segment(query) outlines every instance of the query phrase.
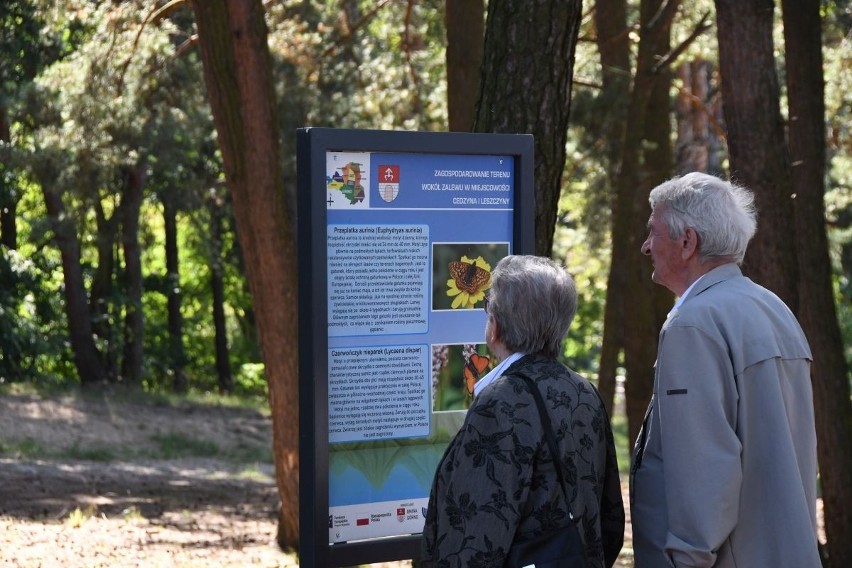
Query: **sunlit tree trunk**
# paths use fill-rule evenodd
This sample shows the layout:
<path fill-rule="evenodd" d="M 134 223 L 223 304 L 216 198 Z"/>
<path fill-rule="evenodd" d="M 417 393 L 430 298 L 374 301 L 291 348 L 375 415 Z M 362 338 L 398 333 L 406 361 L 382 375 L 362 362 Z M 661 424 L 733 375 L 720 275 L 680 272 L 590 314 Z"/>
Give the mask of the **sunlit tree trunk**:
<path fill-rule="evenodd" d="M 526 133 L 534 135 L 535 167 L 535 253 L 542 256 L 551 256 L 557 210 L 566 153 L 565 148 L 570 107 L 574 56 L 581 17 L 581 1 L 540 0 L 514 1 L 488 3 L 482 81 L 474 128 L 475 132 Z"/>
<path fill-rule="evenodd" d="M 849 371 L 844 358 L 843 343 L 834 302 L 825 222 L 824 195 L 825 165 L 825 112 L 820 10 L 820 0 L 782 0 L 785 44 L 786 78 L 789 106 L 788 138 L 792 162 L 793 210 L 796 229 L 795 243 L 799 269 L 798 291 L 799 303 L 798 317 L 808 337 L 814 358 L 812 370 L 818 439 L 818 452 L 829 565 L 833 568 L 852 566 L 852 483 L 852 404 L 850 400 Z"/>
<path fill-rule="evenodd" d="M 231 193 L 237 227 L 256 313 L 262 355 L 268 383 L 277 484 L 281 501 L 277 540 L 281 547 L 298 547 L 298 488 L 299 459 L 298 450 L 298 364 L 296 256 L 289 209 L 294 204 L 285 202 L 280 171 L 270 58 L 262 0 L 227 0 L 220 2 L 193 0 L 206 83 L 225 168 L 227 185 Z"/>
<path fill-rule="evenodd" d="M 483 0 L 447 0 L 445 6 L 445 26 L 447 38 L 446 57 L 448 109 L 448 123 L 450 131 L 470 131 L 473 125 L 480 80 L 480 72 L 483 54 L 485 8 Z"/>

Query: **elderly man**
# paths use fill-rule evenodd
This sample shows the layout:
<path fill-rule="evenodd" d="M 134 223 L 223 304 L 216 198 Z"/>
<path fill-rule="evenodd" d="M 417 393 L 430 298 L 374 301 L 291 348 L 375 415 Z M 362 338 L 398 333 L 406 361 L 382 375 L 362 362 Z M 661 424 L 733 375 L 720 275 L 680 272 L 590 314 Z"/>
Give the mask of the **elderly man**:
<path fill-rule="evenodd" d="M 693 173 L 668 181 L 650 192 L 649 234 L 641 249 L 654 263 L 653 279 L 679 296 L 660 333 L 653 397 L 634 450 L 631 472 L 631 508 L 636 568 L 678 567 L 819 568 L 816 529 L 816 442 L 810 373 L 811 351 L 796 318 L 777 296 L 743 276 L 739 267 L 757 225 L 751 192 L 707 174 Z"/>

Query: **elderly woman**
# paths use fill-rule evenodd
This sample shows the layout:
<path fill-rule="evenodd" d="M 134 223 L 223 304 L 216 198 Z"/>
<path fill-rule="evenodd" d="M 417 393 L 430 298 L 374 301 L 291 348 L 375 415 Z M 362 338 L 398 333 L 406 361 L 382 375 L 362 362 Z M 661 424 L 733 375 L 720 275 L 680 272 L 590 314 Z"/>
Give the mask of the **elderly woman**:
<path fill-rule="evenodd" d="M 435 473 L 423 533 L 423 566 L 470 567 L 474 566 L 503 567 L 513 542 L 530 539 L 577 522 L 589 567 L 613 566 L 623 542 L 624 514 L 612 433 L 603 403 L 592 384 L 556 360 L 576 310 L 577 296 L 573 279 L 563 268 L 547 258 L 517 255 L 503 258 L 493 271 L 492 284 L 485 308 L 487 313 L 486 342 L 500 364 L 476 384 L 474 401 L 459 432 L 450 443 Z M 540 393 L 554 430 L 564 485 L 561 489 L 535 401 L 522 376 L 530 378 Z"/>

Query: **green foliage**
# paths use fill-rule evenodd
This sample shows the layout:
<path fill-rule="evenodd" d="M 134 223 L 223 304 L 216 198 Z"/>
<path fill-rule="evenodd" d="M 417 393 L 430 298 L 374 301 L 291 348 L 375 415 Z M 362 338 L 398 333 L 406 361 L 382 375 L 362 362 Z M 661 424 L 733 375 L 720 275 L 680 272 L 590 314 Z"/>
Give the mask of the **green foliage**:
<path fill-rule="evenodd" d="M 265 396 L 266 390 L 266 381 L 264 373 L 264 365 L 261 363 L 243 363 L 239 367 L 234 377 L 235 385 L 235 390 L 234 394 L 238 396 L 248 396 L 261 397 Z"/>
<path fill-rule="evenodd" d="M 603 319 L 609 263 L 609 210 L 600 200 L 610 198 L 604 190 L 606 183 L 602 163 L 591 156 L 583 154 L 581 149 L 584 145 L 581 126 L 572 130 L 567 149 L 565 184 L 560 197 L 552 257 L 563 264 L 574 278 L 578 294 L 578 309 L 563 350 L 563 360 L 572 368 L 591 379 L 596 379 L 603 334 Z M 596 189 L 589 184 L 600 184 Z"/>
<path fill-rule="evenodd" d="M 588 378 L 596 378 L 603 335 L 603 312 L 606 294 L 608 259 L 607 250 L 590 248 L 586 229 L 578 225 L 571 227 L 561 223 L 557 225 L 554 241 L 554 258 L 563 263 L 574 278 L 578 294 L 578 309 L 563 349 L 563 359 L 567 365 Z"/>
<path fill-rule="evenodd" d="M 213 265 L 223 267 L 228 339 L 237 392 L 263 397 L 266 388 L 260 363 L 251 304 L 227 198 L 220 190 L 222 171 L 196 50 L 175 58 L 175 48 L 194 31 L 189 11 L 175 11 L 157 22 L 147 21 L 151 6 L 134 0 L 108 3 L 81 0 L 73 11 L 41 3 L 21 3 L 19 9 L 27 11 L 31 27 L 9 28 L 41 62 L 29 75 L 36 80 L 30 89 L 15 93 L 17 127 L 8 163 L 27 171 L 34 184 L 34 199 L 20 202 L 22 255 L 38 250 L 54 264 L 39 272 L 22 274 L 3 298 L 0 328 L 8 330 L 0 339 L 40 363 L 29 366 L 41 381 L 45 373 L 76 382 L 66 340 L 67 326 L 62 310 L 62 274 L 51 230 L 38 199 L 40 182 L 62 187 L 64 204 L 80 238 L 84 278 L 90 291 L 107 259 L 97 248 L 98 239 L 117 239 L 124 171 L 138 163 L 147 164 L 147 194 L 140 218 L 145 290 L 142 300 L 145 325 L 144 387 L 156 393 L 172 388 L 175 366 L 182 363 L 191 388 L 201 393 L 217 389 L 209 273 Z M 282 124 L 309 124 L 369 128 L 443 129 L 445 118 L 443 3 L 432 0 L 415 4 L 355 2 L 309 4 L 291 1 L 269 4 L 270 41 L 276 64 Z M 120 363 L 124 340 L 121 327 L 125 313 L 122 248 L 116 240 L 110 249 L 117 268 L 109 275 L 109 289 L 96 326 L 97 344 L 105 360 Z M 162 214 L 165 203 L 178 210 L 180 281 L 172 282 L 166 272 Z M 167 323 L 167 295 L 172 289 L 181 292 L 184 355 L 174 354 Z M 54 309 L 40 321 L 31 314 L 11 318 L 10 313 L 21 313 L 24 300 L 12 298 L 12 290 L 32 289 L 35 277 L 42 284 L 35 299 Z M 211 242 L 209 199 L 217 199 L 226 212 L 222 242 Z M 287 176 L 294 176 L 286 137 L 282 150 Z M 56 341 L 51 349 L 36 344 L 34 338 Z M 9 372 L 6 380 L 21 380 L 25 375 Z"/>
<path fill-rule="evenodd" d="M 13 199 L 18 206 L 19 249 L 0 254 L 0 381 L 22 381 L 41 386 L 77 384 L 64 312 L 62 268 L 44 206 L 40 183 L 56 184 L 80 239 L 85 283 L 89 293 L 104 262 L 96 247 L 107 223 L 118 223 L 124 169 L 138 163 L 146 165 L 146 193 L 140 216 L 140 240 L 143 244 L 145 351 L 143 387 L 157 394 L 171 390 L 176 366 L 182 365 L 193 393 L 217 391 L 210 283 L 212 266 L 223 268 L 229 350 L 237 394 L 265 398 L 266 386 L 258 349 L 251 302 L 209 109 L 197 50 L 176 51 L 195 32 L 190 9 L 175 10 L 157 22 L 147 20 L 152 5 L 136 0 L 109 2 L 78 0 L 73 11 L 63 4 L 21 0 L 0 7 L 0 107 L 10 109 L 12 144 L 0 146 L 0 201 Z M 324 126 L 418 130 L 446 129 L 445 36 L 442 1 L 398 2 L 309 2 L 285 0 L 266 4 L 278 107 L 284 179 L 295 180 L 293 126 Z M 600 96 L 601 76 L 595 42 L 581 41 L 577 47 L 574 94 L 565 178 L 553 254 L 567 266 L 576 279 L 581 303 L 562 356 L 572 367 L 594 379 L 597 373 L 609 259 L 612 192 L 602 122 L 615 115 L 611 102 Z M 852 363 L 852 197 L 852 144 L 850 138 L 852 99 L 850 20 L 847 2 L 824 2 L 827 124 L 830 162 L 826 201 L 839 318 Z M 120 362 L 124 340 L 121 328 L 126 308 L 122 246 L 114 233 L 109 248 L 115 263 L 97 338 L 103 356 Z M 167 205 L 177 211 L 180 278 L 176 281 L 166 272 L 164 214 Z M 686 40 L 712 2 L 703 0 L 680 12 L 673 29 L 673 44 Z M 167 294 L 180 291 L 184 354 L 175 354 L 168 330 Z M 709 30 L 680 55 L 680 61 L 716 58 L 715 34 Z M 212 241 L 212 203 L 223 218 L 222 239 Z M 636 37 L 637 3 L 629 2 L 628 15 L 631 37 Z M 594 37 L 593 20 L 585 19 L 582 37 Z"/>
<path fill-rule="evenodd" d="M 61 328 L 58 324 L 62 319 L 62 307 L 51 278 L 56 267 L 39 255 L 25 257 L 21 252 L 0 247 L 0 346 L 0 382 L 27 380 L 34 381 L 65 373 L 69 369 L 61 362 L 64 357 L 70 359 L 72 355 L 61 334 L 55 332 Z"/>
<path fill-rule="evenodd" d="M 146 198 L 141 212 L 139 238 L 143 247 L 145 335 L 144 385 L 153 390 L 170 388 L 175 365 L 183 363 L 192 388 L 207 390 L 216 388 L 214 366 L 208 266 L 223 261 L 208 251 L 208 220 L 195 214 L 204 202 L 207 188 L 220 184 L 222 175 L 197 52 L 175 58 L 174 49 L 193 29 L 185 14 L 155 22 L 144 21 L 151 8 L 142 2 L 99 3 L 82 1 L 75 12 L 62 13 L 48 9 L 34 13 L 44 20 L 45 37 L 63 37 L 59 30 L 66 30 L 63 54 L 41 71 L 33 88 L 18 99 L 20 124 L 32 124 L 32 131 L 17 130 L 9 163 L 27 169 L 35 181 L 62 186 L 64 202 L 80 236 L 84 276 L 90 291 L 106 259 L 96 247 L 99 239 L 114 239 L 107 250 L 118 264 L 108 277 L 109 286 L 100 318 L 95 321 L 98 347 L 106 361 L 120 362 L 124 340 L 122 328 L 127 299 L 124 289 L 122 249 L 117 239 L 125 171 L 138 163 L 148 164 Z M 229 334 L 238 360 L 252 362 L 258 359 L 252 326 L 238 321 L 250 308 L 243 272 L 232 253 L 237 248 L 232 226 L 228 226 L 226 298 L 234 300 L 234 318 L 229 318 Z M 165 265 L 161 203 L 167 202 L 178 211 L 181 279 L 188 278 L 188 290 L 183 290 L 183 282 L 170 282 Z M 56 259 L 56 249 L 46 247 L 53 235 L 44 219 L 44 208 L 36 201 L 20 203 L 21 226 L 22 250 L 32 243 Z M 184 344 L 190 347 L 182 358 L 173 352 L 166 320 L 166 294 L 177 287 L 185 299 Z M 68 380 L 74 380 L 73 360 L 65 345 L 67 329 L 60 309 L 51 319 L 53 330 L 38 337 L 56 338 L 66 348 L 60 359 L 53 350 L 40 349 L 40 361 L 57 360 L 42 371 L 59 371 Z M 61 269 L 57 267 L 45 281 L 61 287 Z M 61 295 L 47 293 L 37 297 L 61 305 Z M 9 380 L 20 380 L 23 375 L 13 374 Z M 258 391 L 254 381 L 249 389 Z"/>
<path fill-rule="evenodd" d="M 308 7 L 296 0 L 271 4 L 268 14 L 270 25 L 270 45 L 277 62 L 278 77 L 282 78 L 281 107 L 284 113 L 301 106 L 304 125 L 386 129 L 433 130 L 446 128 L 446 95 L 444 61 L 443 3 L 435 0 L 412 3 L 388 2 L 377 7 L 373 2 L 345 2 L 343 10 L 337 2 L 313 3 Z"/>
<path fill-rule="evenodd" d="M 0 107 L 6 107 L 16 99 L 20 90 L 33 80 L 44 66 L 68 53 L 78 41 L 79 26 L 69 26 L 63 34 L 50 29 L 36 2 L 27 0 L 17 0 L 0 4 Z"/>

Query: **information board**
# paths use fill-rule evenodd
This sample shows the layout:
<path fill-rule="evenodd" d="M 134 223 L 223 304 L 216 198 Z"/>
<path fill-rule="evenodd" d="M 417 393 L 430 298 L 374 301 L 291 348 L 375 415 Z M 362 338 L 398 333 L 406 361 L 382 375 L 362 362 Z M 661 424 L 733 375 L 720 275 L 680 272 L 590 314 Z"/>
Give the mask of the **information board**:
<path fill-rule="evenodd" d="M 504 255 L 533 251 L 533 139 L 528 135 L 397 132 L 313 128 L 298 130 L 298 209 L 300 369 L 300 561 L 305 566 L 341 566 L 417 557 L 432 478 L 446 446 L 463 421 L 472 396 L 474 382 L 495 364 L 484 343 L 485 313 L 483 307 L 493 268 Z"/>

